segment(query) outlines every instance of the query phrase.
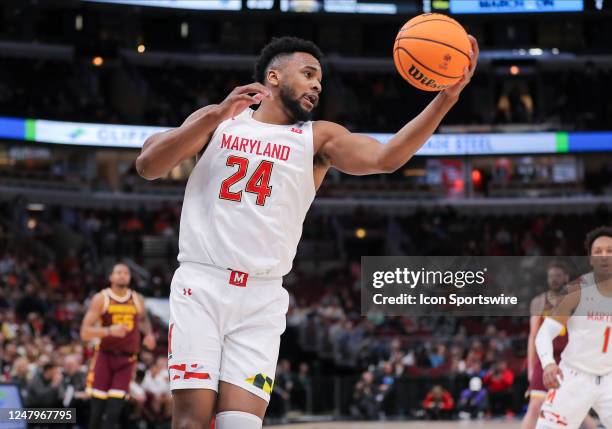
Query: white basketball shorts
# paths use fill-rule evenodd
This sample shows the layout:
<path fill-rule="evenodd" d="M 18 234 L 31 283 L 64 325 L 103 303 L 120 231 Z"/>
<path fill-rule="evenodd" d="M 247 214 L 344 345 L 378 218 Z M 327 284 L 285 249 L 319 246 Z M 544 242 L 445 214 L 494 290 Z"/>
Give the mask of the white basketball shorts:
<path fill-rule="evenodd" d="M 549 390 L 545 401 L 542 406 L 536 429 L 578 429 L 591 408 L 597 412 L 602 424 L 607 428 L 612 428 L 612 373 L 605 376 L 598 376 L 580 371 L 566 364 L 561 360 L 560 367 L 564 375 L 560 388 Z"/>
<path fill-rule="evenodd" d="M 289 297 L 287 292 L 282 286 L 282 278 L 268 279 L 250 277 L 245 273 L 194 263 L 181 263 L 172 280 L 170 296 L 170 319 L 168 339 L 168 365 L 171 389 L 210 389 L 218 391 L 219 380 L 236 385 L 268 401 L 273 387 L 281 334 L 285 331 Z"/>

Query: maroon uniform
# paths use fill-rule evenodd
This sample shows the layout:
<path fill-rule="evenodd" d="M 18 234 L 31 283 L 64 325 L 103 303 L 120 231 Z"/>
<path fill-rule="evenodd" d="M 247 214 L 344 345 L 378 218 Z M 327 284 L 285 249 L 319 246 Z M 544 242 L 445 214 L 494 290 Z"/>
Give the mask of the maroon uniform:
<path fill-rule="evenodd" d="M 93 397 L 103 399 L 110 397 L 123 398 L 129 390 L 129 386 L 134 370 L 137 354 L 140 348 L 141 337 L 139 329 L 139 318 L 143 311 L 131 290 L 123 297 L 117 296 L 108 288 L 101 292 L 104 298 L 104 311 L 101 318 L 103 326 L 110 326 L 116 324 L 124 324 L 128 330 L 124 337 L 109 336 L 102 338 L 92 359 L 87 385 Z"/>

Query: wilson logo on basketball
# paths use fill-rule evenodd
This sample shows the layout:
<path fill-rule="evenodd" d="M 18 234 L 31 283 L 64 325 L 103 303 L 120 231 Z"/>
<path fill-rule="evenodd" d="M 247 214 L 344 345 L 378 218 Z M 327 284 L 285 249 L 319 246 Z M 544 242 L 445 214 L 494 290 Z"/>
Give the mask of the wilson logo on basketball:
<path fill-rule="evenodd" d="M 411 65 L 408 73 L 412 77 L 426 86 L 434 89 L 439 90 L 447 88 L 450 85 L 440 85 L 433 79 L 429 78 L 423 74 L 420 70 L 413 65 Z"/>

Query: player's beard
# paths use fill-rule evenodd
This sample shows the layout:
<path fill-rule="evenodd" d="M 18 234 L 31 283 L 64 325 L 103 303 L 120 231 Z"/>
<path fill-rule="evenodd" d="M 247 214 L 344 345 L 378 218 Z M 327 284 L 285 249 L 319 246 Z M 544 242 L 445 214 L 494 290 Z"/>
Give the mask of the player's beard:
<path fill-rule="evenodd" d="M 301 105 L 300 102 L 301 97 L 298 97 L 293 89 L 285 85 L 281 85 L 279 93 L 280 99 L 286 112 L 290 115 L 290 119 L 294 122 L 305 122 L 310 120 L 312 116 L 312 110 L 310 111 L 305 110 Z"/>

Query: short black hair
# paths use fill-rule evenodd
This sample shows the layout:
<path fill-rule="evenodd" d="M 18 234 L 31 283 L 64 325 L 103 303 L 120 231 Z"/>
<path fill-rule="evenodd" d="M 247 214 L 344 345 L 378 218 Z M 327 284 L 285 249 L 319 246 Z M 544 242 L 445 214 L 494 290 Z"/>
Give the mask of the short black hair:
<path fill-rule="evenodd" d="M 600 237 L 612 237 L 612 227 L 608 226 L 601 226 L 588 232 L 585 241 L 585 246 L 587 255 L 591 255 L 591 251 L 593 243 Z"/>
<path fill-rule="evenodd" d="M 265 84 L 265 77 L 266 71 L 271 62 L 278 56 L 292 54 L 296 52 L 304 52 L 312 55 L 320 62 L 323 55 L 321 51 L 317 45 L 310 41 L 295 37 L 287 36 L 277 38 L 272 38 L 271 42 L 266 45 L 262 50 L 258 59 L 255 64 L 253 77 L 255 81 Z"/>

